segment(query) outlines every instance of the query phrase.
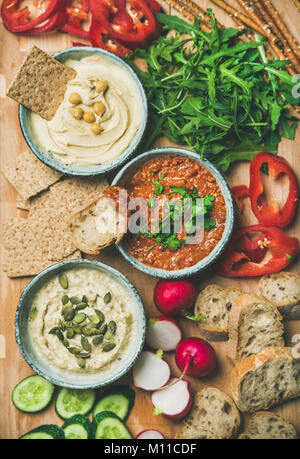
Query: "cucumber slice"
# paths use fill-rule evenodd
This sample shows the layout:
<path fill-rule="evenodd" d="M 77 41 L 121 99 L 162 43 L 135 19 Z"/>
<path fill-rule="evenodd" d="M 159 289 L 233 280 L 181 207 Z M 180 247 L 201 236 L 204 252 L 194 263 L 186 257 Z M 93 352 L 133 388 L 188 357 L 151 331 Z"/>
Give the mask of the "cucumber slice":
<path fill-rule="evenodd" d="M 55 408 L 58 416 L 65 420 L 69 419 L 76 414 L 80 414 L 85 415 L 89 413 L 94 405 L 96 394 L 94 390 L 81 390 L 62 388 L 59 392 L 56 400 L 56 404 Z"/>
<path fill-rule="evenodd" d="M 30 413 L 35 413 L 41 411 L 47 407 L 50 403 L 53 397 L 55 386 L 40 376 L 34 375 L 26 378 L 19 382 L 14 389 L 12 393 L 12 400 L 16 408 L 23 412 Z"/>
<path fill-rule="evenodd" d="M 112 412 L 106 411 L 100 413 L 96 415 L 95 420 L 95 439 L 131 439 L 133 438 L 129 431 L 125 425 L 120 418 Z"/>
<path fill-rule="evenodd" d="M 64 439 L 65 437 L 64 435 L 64 431 L 59 427 L 55 425 L 42 425 L 23 435 L 20 439 Z"/>
<path fill-rule="evenodd" d="M 120 419 L 125 420 L 128 416 L 134 404 L 135 398 L 135 392 L 130 386 L 126 385 L 119 385 L 105 391 L 102 397 L 96 404 L 93 411 L 93 417 L 95 418 L 98 413 L 105 411 L 109 411 L 115 413 Z"/>
<path fill-rule="evenodd" d="M 65 423 L 62 428 L 63 428 L 66 439 L 89 439 L 91 432 L 91 424 L 89 420 L 86 416 L 79 414 L 73 416 L 68 420 Z"/>

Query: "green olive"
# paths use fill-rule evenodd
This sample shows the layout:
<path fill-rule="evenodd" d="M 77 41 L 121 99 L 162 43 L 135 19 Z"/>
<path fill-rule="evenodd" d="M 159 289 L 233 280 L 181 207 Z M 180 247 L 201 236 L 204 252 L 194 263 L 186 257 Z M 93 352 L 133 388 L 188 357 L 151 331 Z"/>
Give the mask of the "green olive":
<path fill-rule="evenodd" d="M 101 102 L 98 102 L 94 103 L 93 107 L 94 111 L 97 115 L 101 116 L 105 113 L 106 109 L 105 105 Z"/>
<path fill-rule="evenodd" d="M 80 105 L 78 104 L 82 103 L 82 99 L 80 95 L 79 94 L 74 92 L 74 93 L 71 94 L 69 98 L 69 102 L 74 105 Z"/>
<path fill-rule="evenodd" d="M 96 83 L 96 88 L 97 92 L 104 92 L 107 88 L 108 87 L 108 83 L 105 81 L 98 80 Z"/>
<path fill-rule="evenodd" d="M 72 107 L 70 110 L 70 112 L 73 118 L 77 119 L 78 120 L 82 119 L 82 118 L 84 115 L 84 110 L 80 107 Z"/>
<path fill-rule="evenodd" d="M 92 124 L 90 129 L 93 134 L 98 135 L 101 133 L 103 129 L 100 124 L 96 123 L 94 123 Z"/>
<path fill-rule="evenodd" d="M 92 111 L 88 111 L 84 113 L 83 118 L 85 122 L 90 123 L 94 123 L 96 119 L 94 113 Z"/>

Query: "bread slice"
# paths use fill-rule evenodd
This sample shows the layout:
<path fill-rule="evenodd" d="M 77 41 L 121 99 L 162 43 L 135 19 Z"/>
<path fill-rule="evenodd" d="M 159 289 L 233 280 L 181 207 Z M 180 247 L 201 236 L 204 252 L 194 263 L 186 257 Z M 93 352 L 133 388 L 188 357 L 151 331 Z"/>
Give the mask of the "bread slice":
<path fill-rule="evenodd" d="M 234 362 L 241 360 L 253 354 L 257 354 L 270 347 L 284 347 L 284 342 L 283 338 L 284 328 L 282 322 L 282 318 L 277 309 L 273 304 L 261 297 L 256 296 L 252 294 L 244 294 L 235 299 L 229 317 L 229 340 L 227 350 L 229 358 Z"/>
<path fill-rule="evenodd" d="M 225 289 L 217 285 L 209 285 L 201 291 L 196 301 L 195 308 L 195 315 L 201 315 L 205 316 L 205 319 L 198 323 L 199 329 L 201 334 L 205 339 L 213 341 L 224 341 L 228 340 L 228 328 L 229 314 L 232 307 L 232 304 L 235 299 L 243 293 L 236 289 L 227 288 Z"/>
<path fill-rule="evenodd" d="M 229 439 L 237 435 L 240 424 L 240 415 L 232 399 L 220 390 L 215 388 L 207 388 L 202 390 L 195 395 L 192 411 L 184 420 L 176 438 L 181 439 Z"/>
<path fill-rule="evenodd" d="M 241 439 L 297 439 L 297 434 L 295 429 L 293 425 L 281 416 L 271 412 L 257 412 L 251 416 L 247 424 L 246 429 L 238 438 Z"/>
<path fill-rule="evenodd" d="M 114 198 L 114 193 L 115 195 L 118 187 L 108 187 L 100 197 L 88 206 L 80 210 L 70 217 L 69 222 L 69 227 L 74 245 L 84 253 L 96 255 L 104 248 L 114 243 L 118 244 L 127 230 L 127 215 L 124 215 L 124 212 L 120 212 L 118 204 Z"/>
<path fill-rule="evenodd" d="M 262 277 L 258 285 L 258 294 L 264 297 L 278 307 L 279 310 L 285 320 L 300 320 L 300 276 L 296 274 L 287 272 L 279 272 L 281 273 L 272 274 Z"/>
<path fill-rule="evenodd" d="M 232 372 L 231 381 L 232 396 L 239 409 L 243 412 L 253 412 L 261 410 L 265 410 L 286 400 L 294 398 L 300 395 L 300 360 L 293 359 L 291 349 L 287 348 L 269 348 L 257 355 L 253 355 L 237 363 Z"/>

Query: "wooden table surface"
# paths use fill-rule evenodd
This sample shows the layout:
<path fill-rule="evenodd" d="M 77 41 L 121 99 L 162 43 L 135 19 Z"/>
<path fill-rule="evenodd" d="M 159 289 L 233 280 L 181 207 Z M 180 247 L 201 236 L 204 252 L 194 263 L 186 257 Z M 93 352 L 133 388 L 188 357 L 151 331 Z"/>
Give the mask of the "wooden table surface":
<path fill-rule="evenodd" d="M 63 423 L 55 414 L 53 403 L 44 413 L 33 415 L 23 414 L 16 409 L 11 401 L 11 393 L 15 385 L 23 378 L 33 373 L 31 368 L 26 364 L 17 347 L 14 334 L 14 317 L 20 295 L 30 278 L 11 280 L 1 270 L 0 343 L 0 439 L 13 439 L 41 424 L 53 423 L 59 425 Z M 19 126 L 17 113 L 18 109 L 17 103 L 5 97 L 6 88 L 14 76 L 26 53 L 34 44 L 51 53 L 69 47 L 72 40 L 70 36 L 60 33 L 45 37 L 18 37 L 6 31 L 0 23 L 0 95 L 1 117 L 1 169 L 27 148 Z M 136 403 L 127 423 L 134 436 L 144 429 L 157 428 L 168 438 L 173 438 L 179 424 L 167 420 L 161 416 L 154 418 L 152 405 L 148 393 L 138 389 Z M 115 249 L 109 248 L 96 258 L 115 267 L 128 277 L 137 288 L 142 298 L 148 315 L 152 316 L 158 313 L 153 302 L 153 290 L 155 279 L 137 271 L 124 261 Z M 218 368 L 212 376 L 200 380 L 190 379 L 194 392 L 204 387 L 213 386 L 220 388 L 230 395 L 230 375 L 232 368 L 225 356 L 225 343 L 212 343 L 218 355 Z M 26 213 L 16 209 L 16 193 L 1 173 L 1 224 L 12 216 L 26 217 Z M 275 5 L 295 36 L 300 40 L 300 15 L 291 0 L 274 0 Z M 204 276 L 199 276 L 197 280 L 199 288 L 209 282 L 242 289 L 246 292 L 255 292 L 258 280 L 234 280 L 218 278 L 211 272 Z M 280 154 L 288 160 L 300 179 L 300 131 L 299 128 L 295 142 L 284 140 L 280 146 Z M 284 416 L 295 425 L 300 436 L 300 399 L 285 403 L 272 410 Z M 228 178 L 230 184 L 248 183 L 249 164 L 245 163 L 233 167 Z M 289 322 L 286 327 L 286 344 L 290 346 L 292 336 L 300 332 L 300 322 Z M 180 321 L 185 337 L 199 335 L 196 325 L 184 319 Z M 218 17 L 225 25 L 232 25 L 230 18 L 218 8 L 213 6 L 208 0 L 199 1 L 202 7 L 212 6 Z M 298 213 L 297 218 L 287 232 L 291 235 L 299 237 L 300 222 Z M 275 195 L 279 189 L 278 199 L 286 199 L 282 194 L 282 185 L 287 192 L 284 182 L 275 185 L 272 191 Z M 165 357 L 170 362 L 175 376 L 180 374 L 174 360 L 174 352 Z M 251 216 L 250 209 L 246 206 L 243 223 L 248 224 L 255 223 Z M 300 259 L 291 266 L 291 271 L 300 272 Z M 164 139 L 160 139 L 159 145 L 170 144 Z M 123 380 L 131 383 L 131 373 Z M 1 249 L 1 266 L 3 253 Z"/>

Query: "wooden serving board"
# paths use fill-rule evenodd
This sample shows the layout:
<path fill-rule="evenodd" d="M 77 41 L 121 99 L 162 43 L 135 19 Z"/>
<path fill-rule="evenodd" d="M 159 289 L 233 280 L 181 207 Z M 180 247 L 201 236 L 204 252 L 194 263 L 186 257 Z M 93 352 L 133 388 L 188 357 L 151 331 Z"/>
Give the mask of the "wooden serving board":
<path fill-rule="evenodd" d="M 43 414 L 27 415 L 18 411 L 11 402 L 11 393 L 15 385 L 23 378 L 33 373 L 31 368 L 26 364 L 17 347 L 14 334 L 14 318 L 17 305 L 22 291 L 30 279 L 10 280 L 1 270 L 0 343 L 0 439 L 14 439 L 33 428 L 42 424 L 53 423 L 59 425 L 63 423 L 55 414 L 53 403 Z M 1 117 L 1 169 L 27 148 L 19 126 L 17 111 L 17 103 L 5 97 L 6 88 L 16 73 L 25 55 L 34 44 L 51 53 L 72 46 L 72 37 L 61 32 L 45 37 L 35 37 L 31 38 L 10 34 L 0 23 L 0 95 Z M 144 429 L 157 428 L 168 438 L 173 438 L 179 425 L 160 416 L 154 417 L 149 394 L 138 389 L 136 403 L 128 421 L 128 426 L 134 436 Z M 156 280 L 134 269 L 121 258 L 116 249 L 108 248 L 97 259 L 118 269 L 130 279 L 137 288 L 142 298 L 148 315 L 153 316 L 158 314 L 153 301 L 153 290 Z M 218 365 L 214 374 L 208 378 L 197 380 L 190 378 L 193 391 L 209 386 L 216 386 L 230 395 L 230 375 L 232 368 L 225 355 L 226 343 L 212 343 L 217 353 Z M 26 213 L 16 209 L 16 193 L 1 173 L 1 224 L 12 216 L 26 217 Z M 295 36 L 300 40 L 300 16 L 291 0 L 274 0 L 275 5 Z M 232 286 L 248 292 L 256 292 L 257 280 L 236 280 L 217 278 L 211 272 L 204 276 L 199 276 L 197 282 L 200 287 L 208 283 L 217 283 L 224 286 Z M 280 147 L 280 154 L 287 159 L 300 179 L 300 131 L 299 129 L 295 142 L 284 140 Z M 300 399 L 289 402 L 275 408 L 274 411 L 284 416 L 295 425 L 300 436 Z M 249 163 L 235 165 L 228 178 L 231 185 L 248 184 L 249 178 Z M 197 0 L 202 7 L 213 7 L 218 19 L 228 26 L 233 25 L 231 19 L 208 0 Z M 180 322 L 185 337 L 198 335 L 197 325 L 183 318 Z M 289 322 L 286 327 L 286 344 L 290 346 L 292 336 L 300 332 L 300 322 Z M 288 230 L 288 234 L 300 237 L 300 221 L 298 212 L 297 218 Z M 282 194 L 282 186 L 287 194 L 287 188 L 284 182 L 276 185 L 272 191 L 280 199 L 286 199 Z M 244 224 L 255 223 L 247 205 L 242 219 Z M 174 375 L 180 375 L 174 360 L 174 353 L 165 356 L 171 365 Z M 300 273 L 300 259 L 290 267 L 292 271 Z M 167 140 L 161 138 L 157 145 L 171 145 Z M 123 380 L 131 383 L 131 373 Z M 3 254 L 1 250 L 1 266 Z"/>

